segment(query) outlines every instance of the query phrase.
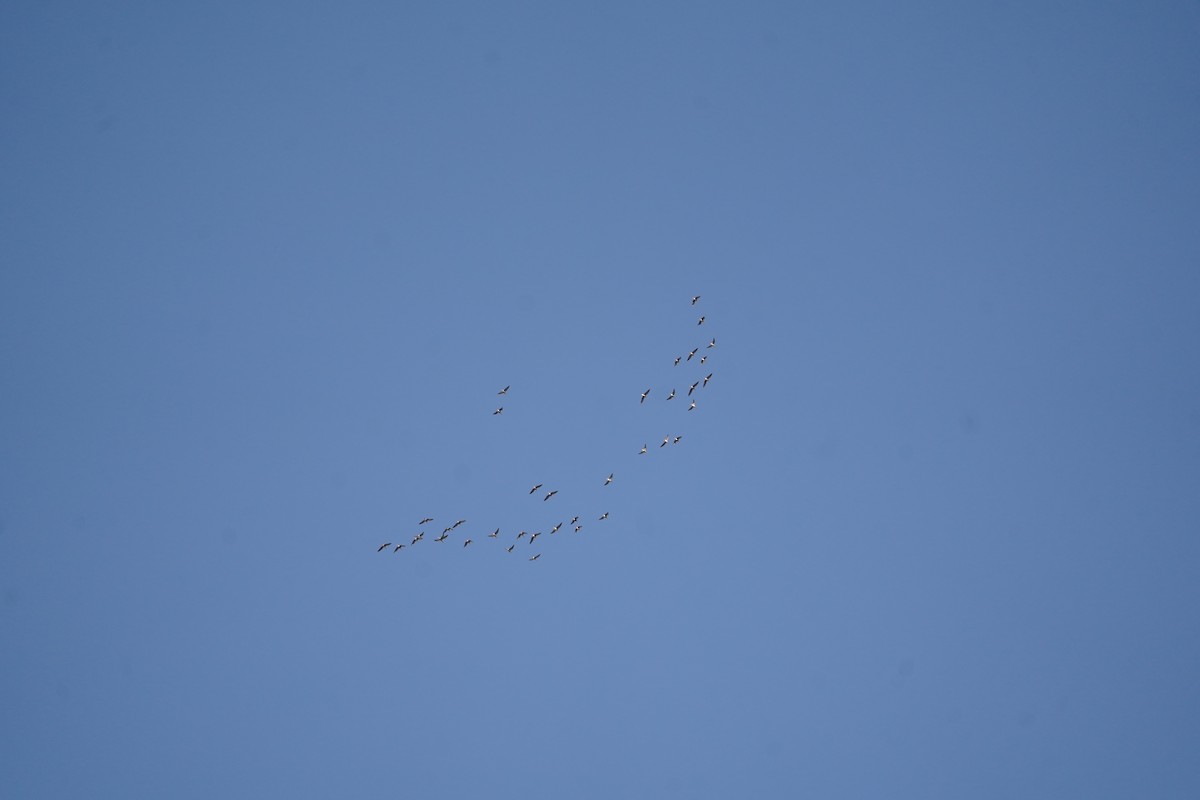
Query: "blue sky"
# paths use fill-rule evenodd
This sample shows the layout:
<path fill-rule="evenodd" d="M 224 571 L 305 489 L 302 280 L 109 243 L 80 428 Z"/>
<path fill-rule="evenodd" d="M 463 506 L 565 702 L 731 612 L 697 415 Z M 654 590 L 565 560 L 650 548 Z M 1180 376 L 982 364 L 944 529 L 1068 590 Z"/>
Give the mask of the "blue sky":
<path fill-rule="evenodd" d="M 1096 798 L 1197 796 L 1200 544 L 1200 161 L 1200 12 L 1190 3 L 463 4 L 6 4 L 0 18 L 0 724 L 5 796 Z M 376 554 L 380 542 L 408 540 L 422 517 L 469 520 L 447 541 Z M 665 395 L 712 371 L 693 412 Z M 671 360 L 717 336 L 704 368 Z M 546 537 L 503 552 L 523 527 Z M 527 494 L 535 482 L 561 490 L 550 502 Z M 584 531 L 547 529 L 578 513 Z"/>

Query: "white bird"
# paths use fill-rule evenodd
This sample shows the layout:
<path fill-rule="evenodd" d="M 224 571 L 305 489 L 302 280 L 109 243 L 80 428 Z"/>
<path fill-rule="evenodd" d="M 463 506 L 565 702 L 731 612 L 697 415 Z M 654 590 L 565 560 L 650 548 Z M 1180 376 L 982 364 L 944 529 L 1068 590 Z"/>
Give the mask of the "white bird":
<path fill-rule="evenodd" d="M 700 385 L 700 381 L 696 381 L 698 382 L 693 383 L 689 389 L 688 394 L 690 397 L 695 388 Z"/>
<path fill-rule="evenodd" d="M 602 521 L 602 520 L 606 520 L 608 518 L 609 514 L 608 512 L 604 512 L 598 519 Z"/>
<path fill-rule="evenodd" d="M 715 346 L 716 340 L 714 336 L 709 343 L 708 342 L 707 348 L 714 348 Z"/>
<path fill-rule="evenodd" d="M 703 364 L 706 362 L 707 358 L 707 356 L 705 356 L 701 358 L 699 363 L 702 364 Z"/>
<path fill-rule="evenodd" d="M 712 377 L 713 375 L 714 374 L 710 373 L 703 379 L 703 384 L 701 388 L 704 388 Z"/>
<path fill-rule="evenodd" d="M 690 304 L 694 306 L 700 298 L 702 296 L 698 295 L 693 297 Z"/>
<path fill-rule="evenodd" d="M 499 527 L 496 530 L 489 534 L 488 535 L 489 538 L 497 538 L 500 531 Z"/>
<path fill-rule="evenodd" d="M 507 386 L 498 392 L 498 395 L 505 395 L 508 391 L 510 387 L 511 386 Z"/>
<path fill-rule="evenodd" d="M 648 389 L 644 391 L 641 395 L 641 398 L 640 403 L 644 403 L 644 401 L 648 395 L 650 391 L 649 387 Z"/>
<path fill-rule="evenodd" d="M 690 404 L 688 408 L 689 411 L 695 409 L 696 407 L 696 401 L 693 399 Z"/>
<path fill-rule="evenodd" d="M 529 543 L 532 543 L 531 544 L 535 541 L 537 537 L 541 535 L 541 532 L 536 532 L 530 536 Z"/>
<path fill-rule="evenodd" d="M 668 437 L 664 437 L 662 444 L 660 444 L 660 448 L 664 446 L 669 442 L 670 438 L 669 435 Z"/>
<path fill-rule="evenodd" d="M 647 444 L 644 443 L 643 446 L 639 452 L 639 454 L 646 454 L 647 452 Z"/>
<path fill-rule="evenodd" d="M 687 359 L 689 362 L 693 356 L 697 353 L 699 348 L 695 348 L 688 354 Z"/>
<path fill-rule="evenodd" d="M 605 480 L 604 485 L 606 486 L 610 484 L 613 480 L 614 475 L 615 474 L 611 473 L 610 474 Z"/>
<path fill-rule="evenodd" d="M 557 524 L 550 530 L 550 534 L 554 534 L 555 533 L 562 527 L 563 523 L 561 522 Z"/>

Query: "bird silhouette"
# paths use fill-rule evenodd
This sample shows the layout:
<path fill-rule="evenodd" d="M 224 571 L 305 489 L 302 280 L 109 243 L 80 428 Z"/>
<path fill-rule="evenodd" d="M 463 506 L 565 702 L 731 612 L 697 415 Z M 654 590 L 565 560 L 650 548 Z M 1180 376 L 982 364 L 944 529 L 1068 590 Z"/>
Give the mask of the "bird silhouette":
<path fill-rule="evenodd" d="M 535 561 L 539 559 L 541 555 L 541 553 L 540 553 L 533 556 L 528 559 L 530 561 Z"/>
<path fill-rule="evenodd" d="M 502 414 L 503 410 L 503 407 L 499 407 L 493 412 L 493 415 L 497 415 Z"/>
<path fill-rule="evenodd" d="M 609 514 L 608 512 L 604 512 L 598 519 L 602 521 L 602 520 L 606 520 L 608 518 Z"/>
<path fill-rule="evenodd" d="M 644 401 L 648 395 L 650 391 L 649 387 L 648 389 L 644 391 L 641 395 L 641 398 L 640 403 L 644 403 Z"/>
<path fill-rule="evenodd" d="M 528 494 L 532 494 L 544 485 L 541 483 L 539 483 L 532 487 L 532 488 Z"/>
<path fill-rule="evenodd" d="M 448 538 L 448 533 L 443 532 L 440 536 L 434 539 L 435 542 L 442 542 Z"/>
<path fill-rule="evenodd" d="M 640 451 L 639 450 L 639 454 L 646 454 L 647 452 L 647 444 L 644 443 Z"/>
<path fill-rule="evenodd" d="M 712 377 L 713 377 L 713 373 L 709 373 L 703 380 L 703 384 L 701 388 L 704 388 Z"/>
<path fill-rule="evenodd" d="M 697 353 L 699 348 L 695 348 L 690 352 L 689 353 L 687 357 L 687 361 L 690 361 L 693 356 Z"/>
<path fill-rule="evenodd" d="M 698 382 L 693 383 L 689 389 L 688 392 L 688 396 L 690 396 L 694 390 L 700 383 L 700 381 L 696 381 Z"/>
<path fill-rule="evenodd" d="M 423 519 L 417 524 L 422 525 L 423 525 L 431 521 L 433 521 L 433 518 L 429 518 L 427 517 Z"/>
<path fill-rule="evenodd" d="M 510 387 L 511 386 L 506 386 L 496 394 L 500 395 L 506 395 Z"/>
<path fill-rule="evenodd" d="M 678 356 L 680 357 L 675 357 L 673 366 L 677 366 L 682 360 L 682 356 Z"/>
<path fill-rule="evenodd" d="M 702 296 L 698 295 L 693 297 L 690 304 L 694 306 L 700 298 Z"/>
<path fill-rule="evenodd" d="M 544 497 L 544 501 L 546 501 L 558 493 L 558 490 L 552 490 Z"/>
<path fill-rule="evenodd" d="M 705 321 L 706 317 L 702 315 L 699 319 L 697 325 L 702 325 Z"/>
<path fill-rule="evenodd" d="M 716 339 L 714 336 L 710 341 L 707 346 L 707 348 L 715 348 L 716 344 Z"/>
<path fill-rule="evenodd" d="M 377 552 L 381 552 L 386 548 L 392 545 L 392 543 L 390 542 L 386 542 L 382 544 L 381 544 L 377 550 Z"/>
<path fill-rule="evenodd" d="M 672 391 L 666 399 L 668 400 L 673 399 L 676 395 L 676 391 L 673 387 Z"/>
<path fill-rule="evenodd" d="M 487 536 L 490 538 L 497 538 L 501 529 L 498 528 Z"/>
<path fill-rule="evenodd" d="M 614 477 L 613 473 L 609 473 L 611 474 L 605 479 L 604 486 L 610 485 L 613 480 L 613 476 Z"/>

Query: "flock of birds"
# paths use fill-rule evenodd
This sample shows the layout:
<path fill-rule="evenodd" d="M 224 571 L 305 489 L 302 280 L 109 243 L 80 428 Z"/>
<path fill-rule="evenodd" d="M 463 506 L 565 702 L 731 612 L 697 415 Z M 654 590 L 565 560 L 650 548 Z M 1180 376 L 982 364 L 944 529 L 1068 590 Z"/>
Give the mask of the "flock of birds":
<path fill-rule="evenodd" d="M 426 525 L 436 521 L 431 517 L 423 517 L 417 524 L 417 531 L 408 541 L 384 542 L 378 546 L 377 552 L 382 553 L 390 549 L 394 554 L 413 547 L 426 540 Z M 706 365 L 709 358 L 708 352 L 718 346 L 715 336 L 686 353 L 674 357 L 673 367 L 689 364 L 696 358 L 696 365 Z M 696 392 L 707 387 L 713 376 L 712 371 L 690 383 L 686 395 L 688 399 L 687 412 L 697 409 Z M 532 546 L 544 532 L 520 529 L 505 549 L 510 555 L 522 541 Z M 577 514 L 558 522 L 548 529 L 548 535 L 553 536 L 566 526 L 577 534 L 583 531 L 585 525 Z M 467 519 L 459 519 L 441 529 L 440 534 L 429 541 L 436 543 L 446 543 L 457 529 L 467 523 Z M 657 448 L 680 444 L 683 435 L 667 434 Z M 559 489 L 548 489 L 542 497 L 543 504 L 559 494 Z M 498 526 L 483 538 L 498 540 L 503 536 Z M 651 394 L 653 386 L 641 392 L 639 403 L 644 405 Z M 603 481 L 604 488 L 614 483 L 615 474 L 611 471 Z M 537 482 L 528 492 L 533 496 L 546 486 Z M 475 541 L 468 536 L 461 542 L 461 549 L 471 546 Z M 539 550 L 526 558 L 531 562 L 539 560 L 543 553 Z M 637 454 L 645 456 L 649 452 L 649 442 L 643 444 Z M 609 512 L 605 511 L 596 518 L 596 522 L 603 522 L 609 519 Z M 501 397 L 506 396 L 512 387 L 508 385 L 496 392 Z M 676 388 L 672 388 L 665 401 L 673 401 L 677 395 Z M 504 407 L 500 405 L 492 412 L 493 416 L 503 415 Z M 701 295 L 691 296 L 691 306 L 696 306 L 701 299 Z M 704 326 L 707 316 L 700 314 L 696 326 Z"/>

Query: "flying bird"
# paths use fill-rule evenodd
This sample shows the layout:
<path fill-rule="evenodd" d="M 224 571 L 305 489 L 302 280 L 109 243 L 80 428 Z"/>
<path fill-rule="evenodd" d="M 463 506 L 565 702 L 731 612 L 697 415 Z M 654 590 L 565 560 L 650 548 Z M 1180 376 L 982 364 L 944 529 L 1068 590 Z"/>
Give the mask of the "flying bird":
<path fill-rule="evenodd" d="M 682 439 L 682 435 L 680 435 L 675 437 L 673 443 L 678 443 Z"/>
<path fill-rule="evenodd" d="M 443 529 L 442 533 L 447 533 L 452 530 L 454 526 L 448 526 Z"/>
<path fill-rule="evenodd" d="M 535 541 L 537 537 L 541 535 L 541 532 L 536 532 L 531 535 L 531 536 L 528 542 L 532 544 Z"/>
<path fill-rule="evenodd" d="M 699 348 L 695 348 L 689 353 L 687 357 L 687 361 L 690 361 L 693 356 L 697 353 Z"/>
<path fill-rule="evenodd" d="M 696 407 L 696 401 L 693 399 L 690 404 L 688 408 L 689 411 L 695 409 Z"/>
<path fill-rule="evenodd" d="M 443 532 L 440 536 L 434 539 L 435 542 L 442 542 L 448 538 L 448 533 Z"/>
<path fill-rule="evenodd" d="M 669 435 L 668 437 L 664 437 L 662 444 L 660 444 L 660 448 L 664 446 L 669 442 L 670 438 Z"/>
<path fill-rule="evenodd" d="M 393 553 L 397 552 L 405 547 L 404 543 L 400 543 L 395 546 Z"/>
<path fill-rule="evenodd" d="M 646 454 L 647 452 L 647 444 L 644 443 L 643 446 L 639 452 L 639 454 Z"/>
<path fill-rule="evenodd" d="M 521 530 L 523 531 L 520 531 L 517 537 L 518 540 L 523 537 L 527 535 L 527 531 Z"/>
<path fill-rule="evenodd" d="M 506 552 L 507 552 L 511 553 L 515 547 L 515 543 L 507 548 L 506 547 Z"/>
<path fill-rule="evenodd" d="M 579 516 L 574 516 L 576 517 L 573 517 L 569 524 L 574 525 L 578 522 L 579 518 Z"/>
<path fill-rule="evenodd" d="M 377 550 L 377 552 L 382 552 L 382 550 L 392 545 L 392 543 L 390 542 L 386 542 L 382 544 L 381 544 Z"/>
<path fill-rule="evenodd" d="M 707 346 L 707 348 L 714 348 L 716 344 L 716 340 L 714 336 L 710 341 Z"/>
<path fill-rule="evenodd" d="M 499 527 L 496 530 L 489 534 L 488 535 L 489 538 L 497 538 L 500 531 Z"/>
<path fill-rule="evenodd" d="M 702 325 L 705 321 L 706 317 L 702 315 L 699 319 L 697 325 Z"/>
<path fill-rule="evenodd" d="M 682 360 L 682 356 L 674 358 L 674 363 L 673 365 L 677 366 Z"/>
<path fill-rule="evenodd" d="M 498 415 L 502 413 L 503 411 L 503 407 L 498 407 L 493 413 L 493 415 Z"/>
<path fill-rule="evenodd" d="M 544 485 L 542 483 L 538 483 L 530 490 L 529 494 L 532 494 Z"/>
<path fill-rule="evenodd" d="M 542 553 L 539 553 L 529 558 L 528 560 L 533 561 L 535 561 L 540 558 L 541 554 Z"/>
<path fill-rule="evenodd" d="M 696 381 L 698 382 L 693 383 L 689 389 L 688 394 L 690 397 L 692 393 L 696 387 L 700 385 L 700 381 Z"/>
<path fill-rule="evenodd" d="M 550 498 L 558 493 L 558 490 L 552 490 L 544 497 L 544 501 L 549 500 Z"/>
<path fill-rule="evenodd" d="M 609 514 L 608 512 L 604 512 L 598 519 L 602 521 L 602 520 L 606 520 L 608 518 Z"/>
<path fill-rule="evenodd" d="M 668 400 L 673 399 L 676 395 L 676 390 L 673 388 L 670 394 L 666 399 Z"/>
<path fill-rule="evenodd" d="M 554 534 L 555 533 L 562 527 L 563 523 L 561 522 L 557 524 L 550 530 L 550 534 Z"/>
<path fill-rule="evenodd" d="M 472 543 L 473 539 L 466 539 L 464 542 L 463 546 L 465 547 Z"/>
<path fill-rule="evenodd" d="M 583 526 L 583 525 L 579 524 L 581 525 L 576 525 L 573 530 L 577 533 L 581 531 Z"/>
<path fill-rule="evenodd" d="M 610 474 L 605 480 L 604 485 L 606 486 L 610 484 L 613 480 L 614 475 L 615 474 L 611 473 Z"/>
<path fill-rule="evenodd" d="M 700 298 L 702 296 L 698 295 L 693 297 L 690 304 L 694 306 Z"/>
<path fill-rule="evenodd" d="M 423 519 L 418 523 L 420 525 L 424 525 L 428 522 L 433 521 L 433 518 L 429 518 L 427 517 Z"/>
<path fill-rule="evenodd" d="M 648 395 L 650 391 L 649 387 L 648 389 L 644 391 L 641 395 L 641 398 L 640 403 L 644 403 L 644 401 Z"/>
<path fill-rule="evenodd" d="M 510 387 L 511 386 L 506 386 L 496 394 L 501 395 L 505 395 L 508 391 Z"/>
<path fill-rule="evenodd" d="M 704 364 L 705 363 L 707 359 L 707 355 L 703 357 L 702 356 L 699 363 L 702 364 Z"/>
<path fill-rule="evenodd" d="M 701 388 L 704 388 L 712 377 L 713 375 L 714 374 L 710 373 L 703 379 L 703 384 Z"/>
<path fill-rule="evenodd" d="M 423 532 L 415 536 L 412 540 L 410 544 L 415 545 L 419 541 L 420 541 L 425 537 Z"/>
<path fill-rule="evenodd" d="M 452 530 L 458 527 L 462 524 L 463 524 L 467 521 L 464 519 L 459 519 L 451 526 L 451 530 Z"/>

